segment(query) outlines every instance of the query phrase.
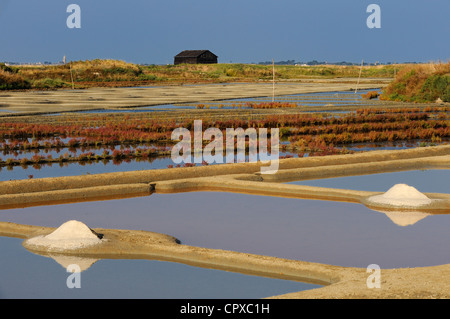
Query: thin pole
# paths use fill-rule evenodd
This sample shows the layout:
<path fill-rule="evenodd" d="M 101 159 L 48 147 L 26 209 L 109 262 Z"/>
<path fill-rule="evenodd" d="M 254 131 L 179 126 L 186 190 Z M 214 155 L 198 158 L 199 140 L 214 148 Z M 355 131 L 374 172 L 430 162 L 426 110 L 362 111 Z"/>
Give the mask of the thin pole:
<path fill-rule="evenodd" d="M 272 102 L 274 102 L 275 88 L 275 73 L 274 58 L 273 60 L 273 91 L 272 98 Z"/>
<path fill-rule="evenodd" d="M 363 59 L 361 65 L 358 79 L 355 91 L 355 95 L 357 93 L 358 87 L 359 84 L 362 71 L 363 63 Z"/>
<path fill-rule="evenodd" d="M 71 63 L 69 63 L 70 72 L 72 85 L 72 89 L 74 89 L 74 84 L 72 72 L 71 65 Z"/>

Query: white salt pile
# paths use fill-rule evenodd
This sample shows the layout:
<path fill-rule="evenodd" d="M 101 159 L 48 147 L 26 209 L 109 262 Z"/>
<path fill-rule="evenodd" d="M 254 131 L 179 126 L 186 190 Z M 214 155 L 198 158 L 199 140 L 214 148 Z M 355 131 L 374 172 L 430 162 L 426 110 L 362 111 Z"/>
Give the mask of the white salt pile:
<path fill-rule="evenodd" d="M 102 241 L 97 233 L 96 233 L 83 223 L 75 220 L 71 220 L 63 224 L 53 232 L 45 236 L 38 236 L 26 240 L 24 244 L 35 247 L 37 246 L 52 251 L 60 250 L 78 249 L 101 243 Z"/>
<path fill-rule="evenodd" d="M 386 192 L 384 194 L 372 196 L 368 198 L 368 202 L 374 203 L 392 206 L 401 207 L 415 207 L 422 206 L 430 204 L 433 200 L 429 198 L 415 188 L 411 186 L 404 184 L 396 184 Z"/>

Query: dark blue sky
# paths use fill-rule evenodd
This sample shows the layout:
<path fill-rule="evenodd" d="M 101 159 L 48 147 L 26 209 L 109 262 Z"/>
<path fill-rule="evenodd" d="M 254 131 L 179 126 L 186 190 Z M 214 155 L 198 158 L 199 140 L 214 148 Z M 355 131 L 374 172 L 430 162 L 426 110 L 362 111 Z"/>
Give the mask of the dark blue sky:
<path fill-rule="evenodd" d="M 308 1 L 292 0 L 165 0 L 158 1 L 149 0 L 68 0 L 0 0 L 0 26 L 2 36 L 0 42 L 0 61 L 32 62 L 47 61 L 58 62 L 65 54 L 68 60 L 81 60 L 99 58 L 121 59 L 129 62 L 162 64 L 173 63 L 173 56 L 184 49 L 208 49 L 219 55 L 219 63 L 239 62 L 246 63 L 274 60 L 319 61 L 337 62 L 342 61 L 359 62 L 363 59 L 367 62 L 424 62 L 441 60 L 446 61 L 450 58 L 450 21 L 447 16 L 450 9 L 450 0 L 312 0 Z M 71 2 L 81 6 L 81 29 L 69 29 L 66 25 L 66 8 Z M 369 29 L 366 25 L 366 8 L 371 2 L 381 6 L 381 29 Z"/>

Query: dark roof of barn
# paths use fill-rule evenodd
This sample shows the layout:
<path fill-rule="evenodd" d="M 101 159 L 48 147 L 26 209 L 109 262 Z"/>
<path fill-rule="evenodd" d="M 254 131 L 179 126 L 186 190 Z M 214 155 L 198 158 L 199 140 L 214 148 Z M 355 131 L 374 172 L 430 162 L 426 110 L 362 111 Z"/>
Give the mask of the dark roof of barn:
<path fill-rule="evenodd" d="M 176 55 L 176 57 L 197 57 L 206 52 L 211 52 L 208 50 L 185 50 Z M 213 54 L 212 51 L 211 53 Z"/>

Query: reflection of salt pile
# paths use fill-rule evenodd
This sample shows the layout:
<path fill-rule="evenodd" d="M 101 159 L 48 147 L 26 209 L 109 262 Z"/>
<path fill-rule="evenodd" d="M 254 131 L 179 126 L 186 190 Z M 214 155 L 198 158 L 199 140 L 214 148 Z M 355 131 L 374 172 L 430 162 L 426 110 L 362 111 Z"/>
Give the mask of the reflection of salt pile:
<path fill-rule="evenodd" d="M 58 250 L 59 251 L 74 249 L 78 249 L 94 245 L 101 243 L 100 235 L 96 233 L 91 229 L 81 222 L 72 220 L 63 224 L 53 232 L 51 234 L 44 236 L 39 236 L 26 240 L 25 244 L 28 246 L 39 247 L 52 251 Z"/>
<path fill-rule="evenodd" d="M 430 214 L 424 212 L 416 211 L 399 211 L 375 210 L 377 211 L 385 214 L 391 221 L 397 225 L 402 226 L 409 226 L 414 224 L 421 220 L 430 215 Z"/>
<path fill-rule="evenodd" d="M 379 204 L 398 207 L 415 207 L 427 205 L 431 204 L 433 200 L 429 198 L 415 188 L 411 186 L 404 184 L 396 184 L 385 193 L 381 195 L 370 196 L 367 200 L 371 203 Z"/>
<path fill-rule="evenodd" d="M 81 271 L 84 271 L 91 267 L 94 263 L 98 261 L 98 259 L 81 257 L 70 256 L 66 256 L 60 255 L 62 256 L 49 256 L 52 258 L 59 264 L 64 268 L 67 269 L 70 265 L 75 264 L 79 266 Z"/>

